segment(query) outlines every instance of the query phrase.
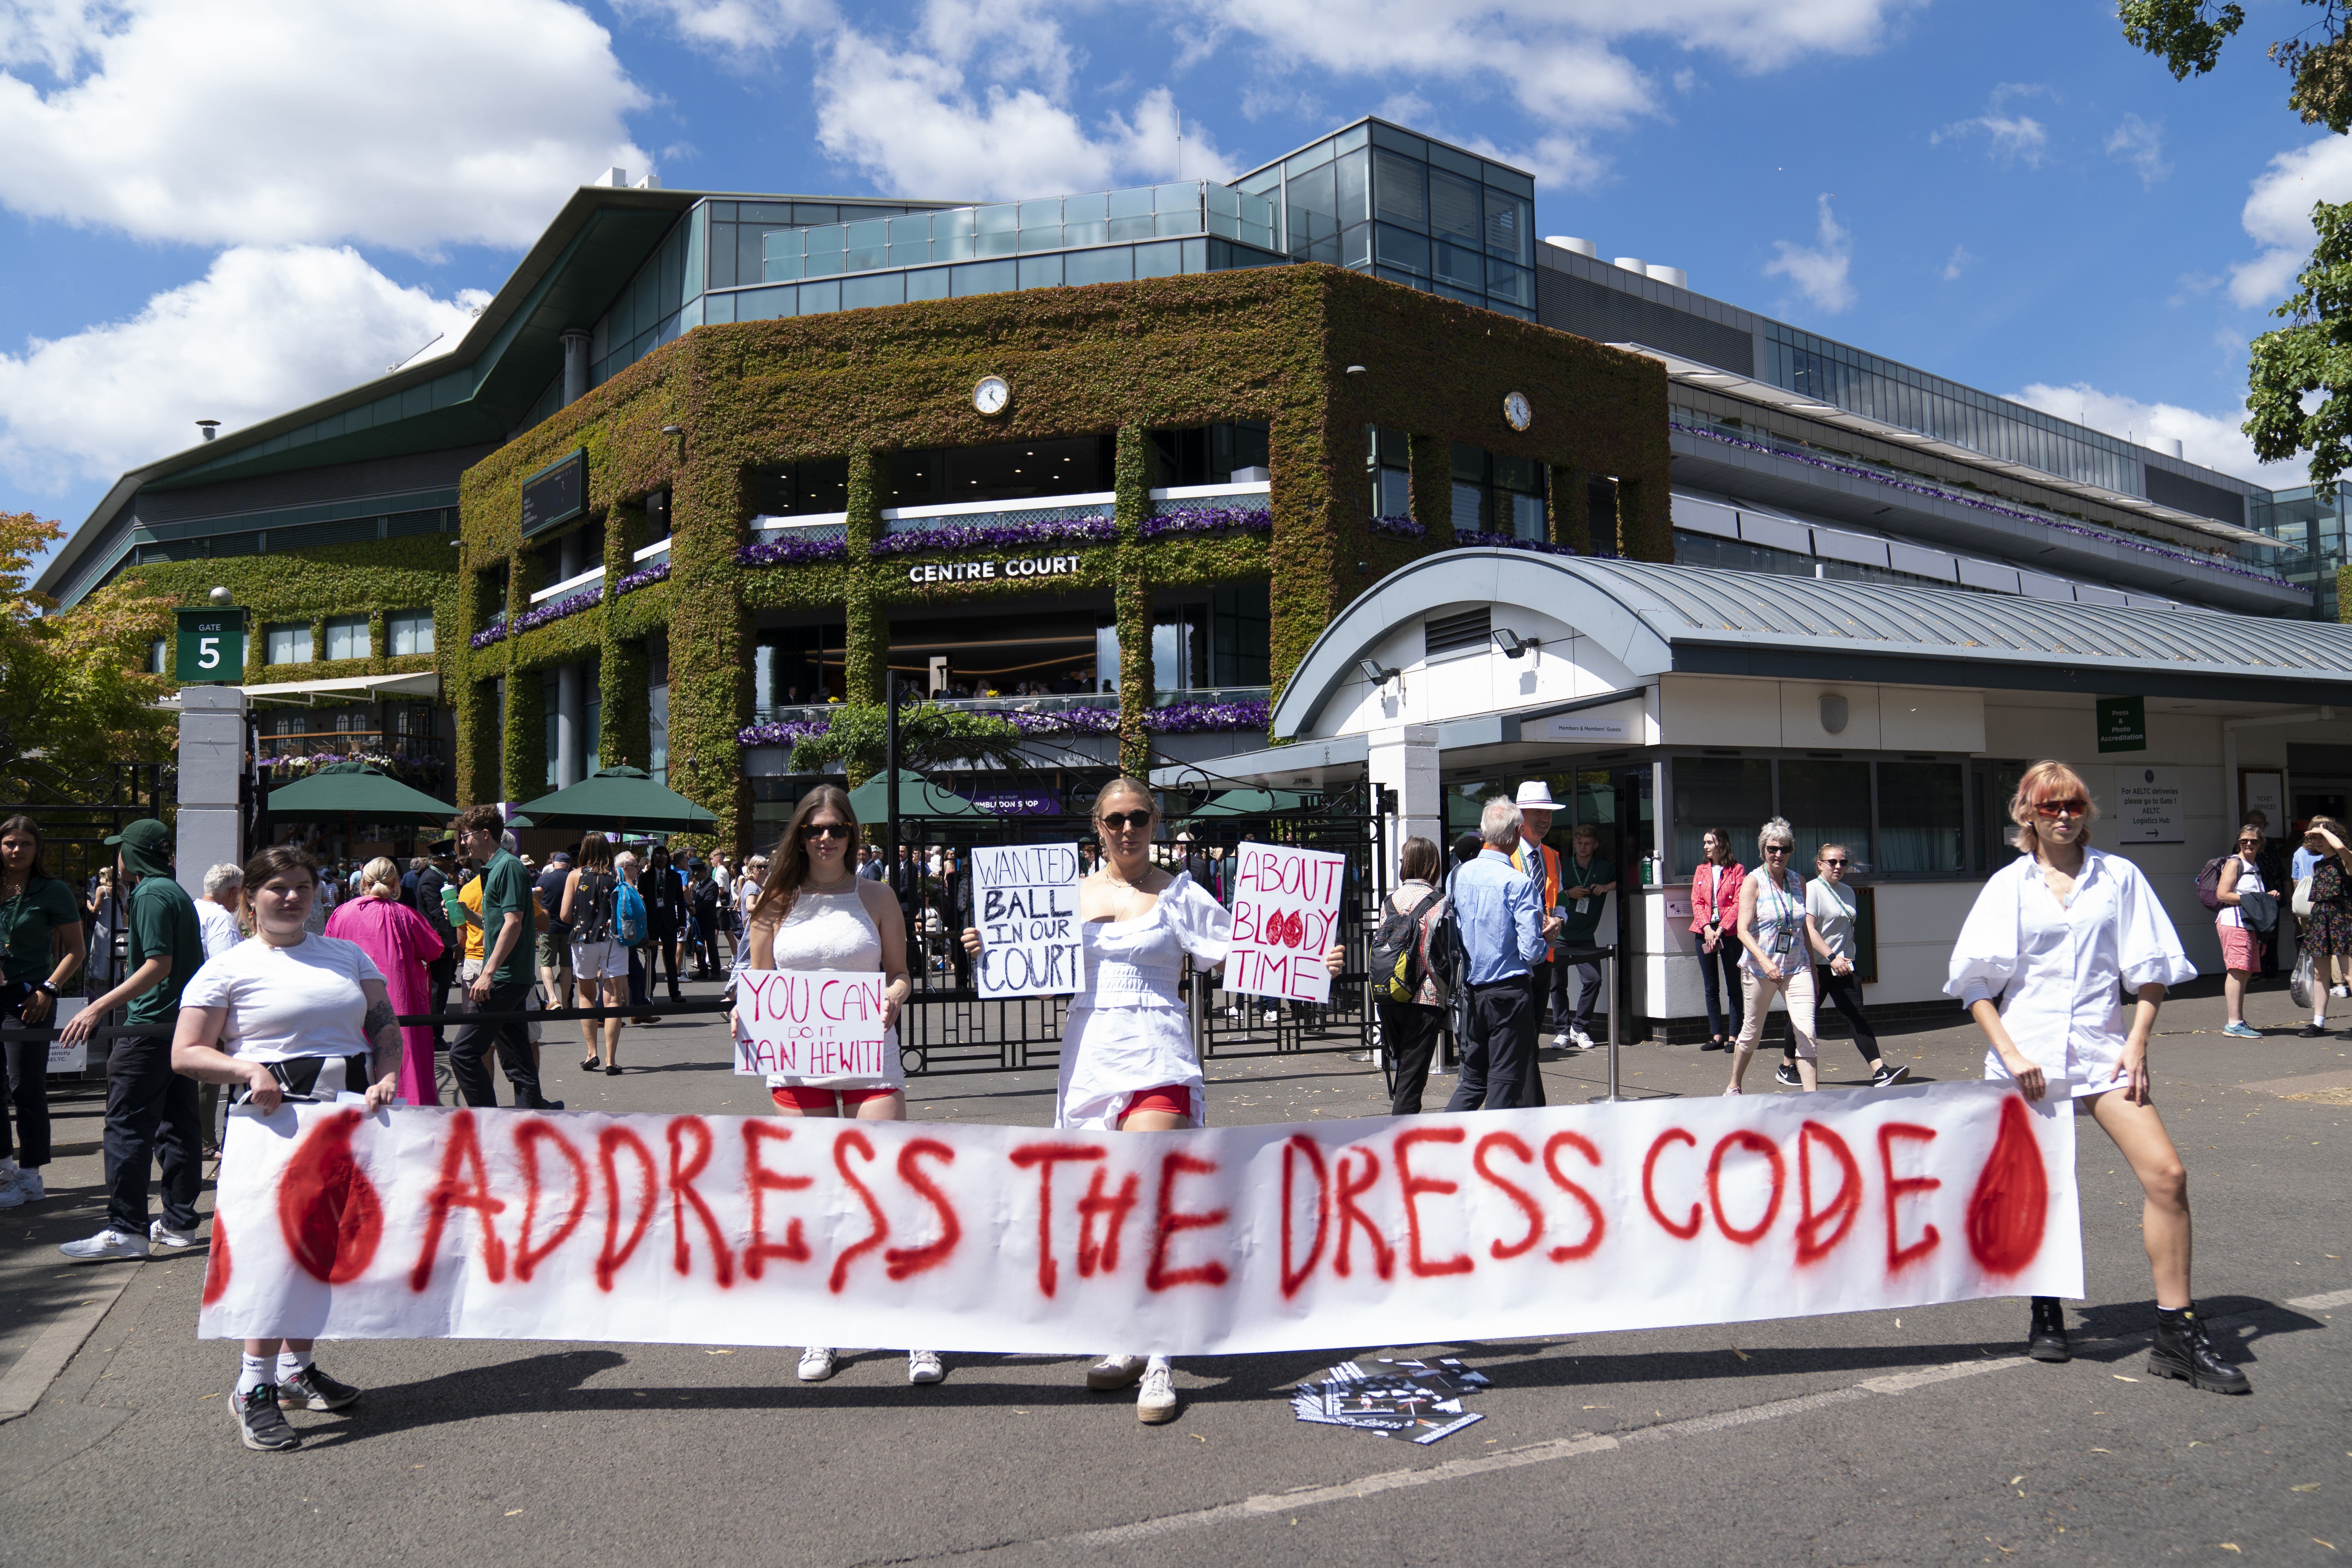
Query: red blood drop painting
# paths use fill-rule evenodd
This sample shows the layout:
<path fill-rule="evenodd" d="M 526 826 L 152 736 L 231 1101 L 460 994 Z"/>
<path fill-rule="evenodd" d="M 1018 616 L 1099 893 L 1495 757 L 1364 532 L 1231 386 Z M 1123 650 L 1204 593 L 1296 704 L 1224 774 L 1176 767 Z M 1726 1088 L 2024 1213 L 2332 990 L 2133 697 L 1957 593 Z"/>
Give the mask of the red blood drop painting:
<path fill-rule="evenodd" d="M 362 1111 L 352 1107 L 318 1122 L 293 1154 L 279 1182 L 278 1217 L 289 1249 L 297 1264 L 318 1279 L 331 1285 L 347 1284 L 360 1278 L 372 1261 L 383 1230 L 383 1216 L 377 1193 L 352 1154 L 351 1140 L 364 1118 Z"/>
<path fill-rule="evenodd" d="M 2041 1151 L 2024 1101 L 2013 1095 L 2003 1102 L 1996 1142 L 1969 1201 L 1967 1213 L 1967 1235 L 1971 1254 L 1982 1268 L 1993 1275 L 2012 1275 L 2024 1269 L 2039 1254 L 2047 1217 L 2049 1185 Z"/>
<path fill-rule="evenodd" d="M 217 1210 L 215 1215 L 200 1303 L 204 1307 L 213 1307 L 225 1297 L 231 1279 L 231 1259 L 228 1237 Z"/>

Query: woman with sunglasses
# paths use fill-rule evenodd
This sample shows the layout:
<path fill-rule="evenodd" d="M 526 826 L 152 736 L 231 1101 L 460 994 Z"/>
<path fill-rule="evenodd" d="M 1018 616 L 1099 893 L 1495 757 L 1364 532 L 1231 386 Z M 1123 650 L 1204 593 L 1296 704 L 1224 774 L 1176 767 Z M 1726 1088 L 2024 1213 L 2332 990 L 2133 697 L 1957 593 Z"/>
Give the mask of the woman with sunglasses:
<path fill-rule="evenodd" d="M 1889 1087 L 1908 1077 L 1908 1067 L 1889 1067 L 1882 1058 L 1875 1035 L 1864 1012 L 1861 984 L 1854 967 L 1859 950 L 1854 932 L 1858 910 L 1857 894 L 1844 881 L 1853 860 L 1844 845 L 1826 842 L 1816 850 L 1816 877 L 1806 886 L 1806 905 L 1814 925 L 1832 952 L 1829 962 L 1815 969 L 1816 994 L 1828 1000 L 1846 1021 L 1874 1088 Z M 1776 1081 L 1790 1088 L 1802 1087 L 1793 1041 L 1784 1048 L 1784 1059 L 1776 1071 Z"/>
<path fill-rule="evenodd" d="M 1147 1132 L 1202 1126 L 1205 1119 L 1205 1091 L 1180 983 L 1186 956 L 1207 970 L 1222 964 L 1231 945 L 1232 914 L 1182 869 L 1172 874 L 1151 862 L 1156 810 L 1149 785 L 1129 776 L 1107 784 L 1097 798 L 1095 823 L 1105 852 L 1101 867 L 1080 881 L 1078 908 L 1084 952 L 1084 986 L 1070 1000 L 1062 1037 L 1055 1127 Z M 1088 1367 L 1087 1387 L 1103 1393 L 1141 1382 L 1136 1414 L 1144 1424 L 1167 1423 L 1177 1412 L 1170 1357 L 1113 1353 Z M 1323 956 L 1329 973 L 1340 973 L 1344 950 L 1334 944 Z M 966 928 L 962 945 L 976 959 L 982 950 L 979 931 Z"/>
<path fill-rule="evenodd" d="M 2242 826 L 2235 837 L 2232 853 L 2223 860 L 2215 895 L 2220 906 L 2214 918 L 2225 967 L 2225 1004 L 2228 1016 L 2223 1034 L 2234 1038 L 2261 1038 L 2262 1034 L 2243 1021 L 2243 1002 L 2247 983 L 2261 965 L 2263 942 L 2260 932 L 2247 921 L 2242 905 L 2242 894 L 2270 891 L 2258 861 L 2264 846 L 2262 829 L 2250 823 Z"/>
<path fill-rule="evenodd" d="M 770 1074 L 767 1080 L 775 1112 L 783 1117 L 904 1121 L 904 1076 L 895 1023 L 910 992 L 904 919 L 889 889 L 856 875 L 850 850 L 859 827 L 846 793 L 826 784 L 802 796 L 773 853 L 761 890 L 746 910 L 744 941 L 737 955 L 737 971 L 879 971 L 886 976 L 883 1071 L 879 1076 Z M 839 1361 L 834 1347 L 805 1347 L 796 1371 L 801 1381 L 822 1382 L 834 1376 Z M 945 1373 L 935 1352 L 908 1351 L 908 1382 L 935 1384 Z"/>
<path fill-rule="evenodd" d="M 1990 877 L 1964 925 L 1950 961 L 1947 993 L 1961 1000 L 1989 1040 L 1985 1076 L 2011 1079 L 2028 1100 L 2039 1100 L 2053 1085 L 2084 1106 L 2125 1156 L 2144 1188 L 2143 1238 L 2153 1273 L 2158 1313 L 2147 1371 L 2223 1394 L 2249 1391 L 2243 1373 L 2218 1356 L 2196 1311 L 2190 1289 L 2191 1230 L 2186 1170 L 2151 1100 L 2147 1046 L 2166 989 L 2197 976 L 2148 879 L 2133 862 L 2088 847 L 2089 826 L 2097 811 L 2081 777 L 2063 763 L 2043 760 L 2024 772 L 2010 806 L 2021 856 Z M 2047 1363 L 2070 1359 L 2062 1306 L 2054 1297 L 2033 1297 L 2027 1352 Z M 2127 1026 L 2118 987 L 2136 997 Z"/>
<path fill-rule="evenodd" d="M 1757 1048 L 1772 1000 L 1778 995 L 1789 1013 L 1800 1084 L 1807 1093 L 1818 1089 L 1813 957 L 1833 963 L 1838 957 L 1822 937 L 1808 910 L 1802 878 L 1790 868 L 1794 845 L 1793 829 L 1784 818 L 1775 816 L 1765 824 L 1759 835 L 1759 868 L 1747 876 L 1740 888 L 1736 935 L 1744 951 L 1741 962 L 1743 1023 L 1734 1045 L 1731 1078 L 1724 1095 L 1739 1096 L 1747 1069 Z"/>

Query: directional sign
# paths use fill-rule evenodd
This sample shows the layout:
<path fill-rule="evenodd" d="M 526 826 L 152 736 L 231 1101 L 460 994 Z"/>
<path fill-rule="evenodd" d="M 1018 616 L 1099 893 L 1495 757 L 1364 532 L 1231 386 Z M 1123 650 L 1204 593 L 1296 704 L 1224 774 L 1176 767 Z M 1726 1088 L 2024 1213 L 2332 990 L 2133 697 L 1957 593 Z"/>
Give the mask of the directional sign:
<path fill-rule="evenodd" d="M 177 632 L 173 678 L 182 684 L 234 683 L 242 680 L 245 663 L 246 614 L 243 608 L 213 606 L 200 609 L 182 609 L 177 612 Z"/>

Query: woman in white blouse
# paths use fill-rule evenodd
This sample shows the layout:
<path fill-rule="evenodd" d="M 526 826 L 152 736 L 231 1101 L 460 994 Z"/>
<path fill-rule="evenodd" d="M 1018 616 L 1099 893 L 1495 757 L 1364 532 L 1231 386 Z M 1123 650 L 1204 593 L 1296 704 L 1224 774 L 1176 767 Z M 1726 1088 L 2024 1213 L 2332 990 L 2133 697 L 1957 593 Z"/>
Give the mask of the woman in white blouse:
<path fill-rule="evenodd" d="M 1122 776 L 1105 786 L 1096 800 L 1096 825 L 1107 855 L 1101 867 L 1078 884 L 1085 985 L 1070 1001 L 1062 1038 L 1055 1127 L 1150 1133 L 1204 1124 L 1206 1096 L 1188 1012 L 1180 991 L 1182 964 L 1188 956 L 1207 970 L 1223 963 L 1231 942 L 1232 914 L 1183 870 L 1172 874 L 1150 862 L 1157 807 L 1148 784 Z M 1147 1425 L 1171 1421 L 1177 1410 L 1170 1357 L 1113 1353 L 1089 1366 L 1088 1388 L 1108 1392 L 1141 1381 L 1137 1416 Z M 961 940 L 975 959 L 982 950 L 979 930 L 966 927 Z M 1334 944 L 1323 955 L 1328 972 L 1339 973 L 1345 952 Z"/>
<path fill-rule="evenodd" d="M 2029 1100 L 2054 1088 L 2084 1103 L 2133 1168 L 2144 1189 L 2143 1234 L 2153 1273 L 2158 1320 L 2147 1370 L 2220 1393 L 2247 1393 L 2247 1379 L 2215 1352 L 2193 1303 L 2190 1287 L 2191 1228 L 2184 1165 L 2151 1100 L 2147 1048 L 2165 991 L 2197 975 L 2153 889 L 2133 862 L 2088 847 L 2095 806 L 2083 779 L 2063 763 L 2043 761 L 2025 771 L 2010 806 L 2021 856 L 1990 876 L 1965 923 L 1950 961 L 1947 992 L 1962 1001 L 1989 1040 L 1985 1076 L 2011 1079 Z M 2038 1361 L 2069 1360 L 2062 1307 L 2056 1298 L 2035 1297 L 2028 1349 Z M 2127 1025 L 2119 990 L 2135 997 Z"/>

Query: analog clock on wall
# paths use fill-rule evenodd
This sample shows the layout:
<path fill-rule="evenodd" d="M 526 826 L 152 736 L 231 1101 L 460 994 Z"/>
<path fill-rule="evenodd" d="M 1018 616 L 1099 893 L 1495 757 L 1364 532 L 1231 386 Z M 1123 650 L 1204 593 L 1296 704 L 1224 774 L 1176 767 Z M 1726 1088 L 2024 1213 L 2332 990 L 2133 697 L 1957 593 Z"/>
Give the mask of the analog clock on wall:
<path fill-rule="evenodd" d="M 1000 376 L 989 375 L 982 379 L 973 389 L 972 403 L 977 411 L 984 416 L 993 416 L 1002 412 L 1009 403 L 1010 391 L 1008 384 Z"/>

